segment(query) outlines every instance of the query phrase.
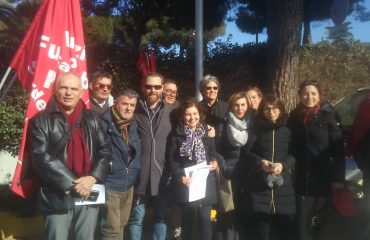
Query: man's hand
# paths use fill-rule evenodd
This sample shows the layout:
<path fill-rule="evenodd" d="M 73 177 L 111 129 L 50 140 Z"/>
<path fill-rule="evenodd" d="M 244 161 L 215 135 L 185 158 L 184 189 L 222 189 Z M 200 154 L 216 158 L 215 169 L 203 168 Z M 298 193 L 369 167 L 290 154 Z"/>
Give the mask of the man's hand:
<path fill-rule="evenodd" d="M 74 185 L 74 191 L 81 196 L 82 199 L 85 200 L 89 197 L 91 189 L 96 182 L 96 180 L 94 177 L 90 176 L 84 176 L 86 177 L 81 177 L 73 181 Z"/>

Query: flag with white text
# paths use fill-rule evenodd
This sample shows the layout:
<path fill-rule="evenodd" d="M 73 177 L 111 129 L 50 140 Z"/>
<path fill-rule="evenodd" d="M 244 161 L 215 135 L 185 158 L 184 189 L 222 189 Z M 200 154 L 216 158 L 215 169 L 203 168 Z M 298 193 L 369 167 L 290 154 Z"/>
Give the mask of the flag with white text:
<path fill-rule="evenodd" d="M 29 166 L 25 151 L 27 128 L 28 130 L 28 120 L 38 112 L 45 108 L 52 94 L 53 83 L 60 72 L 73 72 L 81 76 L 84 92 L 82 98 L 85 103 L 88 104 L 88 83 L 86 65 L 86 57 L 80 5 L 79 0 L 44 0 L 41 5 L 28 31 L 10 65 L 10 67 L 15 69 L 19 80 L 22 85 L 30 94 L 26 115 L 21 148 L 18 161 L 14 175 L 12 185 L 12 191 L 21 196 L 26 197 L 31 194 L 35 185 L 35 179 L 25 177 L 26 166 Z"/>

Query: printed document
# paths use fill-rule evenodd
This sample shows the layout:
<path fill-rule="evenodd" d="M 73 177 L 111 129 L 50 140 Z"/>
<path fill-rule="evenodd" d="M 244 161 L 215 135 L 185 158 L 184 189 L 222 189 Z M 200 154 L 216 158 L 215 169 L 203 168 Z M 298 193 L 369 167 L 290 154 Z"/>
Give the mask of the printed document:
<path fill-rule="evenodd" d="M 210 165 L 208 165 L 204 162 L 199 164 L 198 164 L 184 169 L 186 177 L 191 177 L 192 181 L 189 187 L 189 202 L 191 202 L 204 198 L 206 193 L 206 188 L 207 178 L 209 173 Z"/>

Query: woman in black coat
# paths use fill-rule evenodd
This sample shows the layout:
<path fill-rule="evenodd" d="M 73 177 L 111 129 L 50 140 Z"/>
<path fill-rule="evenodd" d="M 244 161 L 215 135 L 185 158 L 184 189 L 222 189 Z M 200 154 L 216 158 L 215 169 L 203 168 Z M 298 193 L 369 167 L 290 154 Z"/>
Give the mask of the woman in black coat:
<path fill-rule="evenodd" d="M 276 239 L 272 234 L 271 228 L 276 228 L 276 232 L 280 240 L 295 240 L 294 222 L 296 209 L 295 204 L 295 193 L 293 187 L 292 173 L 294 169 L 295 159 L 289 154 L 291 139 L 291 132 L 286 126 L 284 105 L 279 99 L 272 95 L 266 95 L 261 103 L 258 114 L 250 129 L 247 143 L 243 150 L 242 160 L 248 169 L 248 176 L 245 183 L 249 198 L 252 214 L 252 218 L 256 224 L 257 238 L 261 240 Z"/>
<path fill-rule="evenodd" d="M 238 182 L 238 164 L 242 147 L 246 144 L 248 137 L 248 129 L 253 113 L 249 111 L 248 101 L 245 92 L 239 92 L 231 95 L 228 102 L 229 104 L 229 110 L 227 114 L 227 119 L 223 129 L 222 137 L 217 147 L 218 151 L 223 157 L 225 161 L 225 166 L 223 174 L 224 178 L 231 182 L 234 204 L 236 209 L 225 213 L 218 209 L 217 211 L 216 234 L 216 240 L 235 240 L 239 239 L 239 215 L 236 214 L 239 209 L 238 204 L 240 188 Z"/>
<path fill-rule="evenodd" d="M 189 98 L 183 101 L 178 108 L 179 118 L 178 126 L 170 135 L 168 139 L 166 157 L 170 164 L 172 180 L 174 183 L 174 190 L 175 200 L 181 207 L 181 213 L 182 219 L 181 224 L 183 240 L 188 240 L 192 239 L 192 228 L 194 220 L 195 211 L 197 211 L 197 218 L 200 230 L 200 239 L 205 240 L 212 240 L 212 228 L 210 218 L 211 206 L 217 202 L 216 181 L 215 170 L 219 167 L 216 159 L 218 155 L 215 151 L 214 140 L 207 136 L 207 129 L 204 123 L 204 114 L 201 105 L 195 99 Z M 189 187 L 192 182 L 192 178 L 185 175 L 185 168 L 196 165 L 197 164 L 205 164 L 210 165 L 210 171 L 207 179 L 205 197 L 199 200 L 189 202 Z"/>
<path fill-rule="evenodd" d="M 320 213 L 326 207 L 328 198 L 331 194 L 331 187 L 342 187 L 344 180 L 345 165 L 343 150 L 344 147 L 341 128 L 335 112 L 333 108 L 327 104 L 322 102 L 322 95 L 320 86 L 316 81 L 308 80 L 300 85 L 299 92 L 300 102 L 296 109 L 292 111 L 288 120 L 288 125 L 292 132 L 292 143 L 293 154 L 296 159 L 296 174 L 297 214 L 299 235 L 298 240 L 312 239 L 312 233 L 311 223 L 312 217 Z"/>

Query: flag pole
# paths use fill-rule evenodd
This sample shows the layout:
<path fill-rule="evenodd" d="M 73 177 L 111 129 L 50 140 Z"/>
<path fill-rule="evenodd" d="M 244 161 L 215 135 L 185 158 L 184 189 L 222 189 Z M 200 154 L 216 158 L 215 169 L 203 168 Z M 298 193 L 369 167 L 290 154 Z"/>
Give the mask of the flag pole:
<path fill-rule="evenodd" d="M 1 103 L 7 94 L 8 92 L 15 82 L 17 78 L 17 74 L 15 73 L 14 73 L 9 83 L 0 97 L 0 103 Z"/>
<path fill-rule="evenodd" d="M 4 76 L 1 81 L 0 84 L 0 90 L 1 90 L 10 72 L 12 68 L 10 67 L 9 66 L 5 74 L 4 75 Z"/>

